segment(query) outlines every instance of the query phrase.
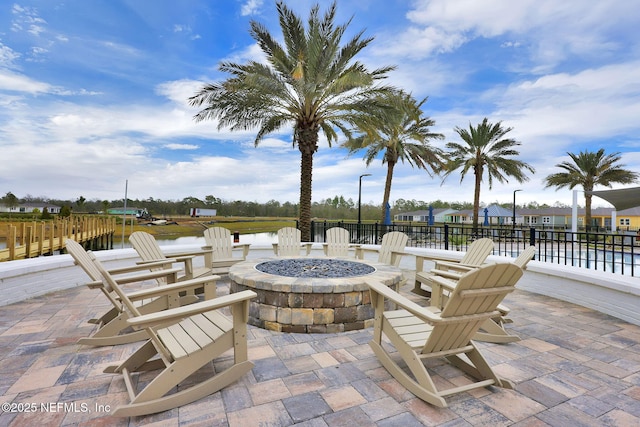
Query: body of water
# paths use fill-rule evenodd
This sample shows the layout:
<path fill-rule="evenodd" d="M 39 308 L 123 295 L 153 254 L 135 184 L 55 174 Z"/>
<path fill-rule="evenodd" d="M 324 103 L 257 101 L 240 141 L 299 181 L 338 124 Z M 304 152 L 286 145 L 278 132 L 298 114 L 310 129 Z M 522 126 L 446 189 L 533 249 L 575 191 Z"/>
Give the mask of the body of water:
<path fill-rule="evenodd" d="M 246 243 L 254 245 L 269 245 L 277 242 L 277 233 L 254 233 L 252 234 L 244 234 L 240 235 L 239 243 Z M 205 240 L 203 236 L 183 236 L 173 239 L 164 239 L 161 237 L 156 237 L 156 240 L 160 246 L 185 245 L 198 245 L 205 246 Z M 132 247 L 130 243 L 125 240 L 124 247 L 119 239 L 114 241 L 114 249 L 127 248 Z"/>
<path fill-rule="evenodd" d="M 277 242 L 277 237 L 276 233 L 256 233 L 252 234 L 246 234 L 240 235 L 240 243 L 247 243 L 257 245 L 269 245 Z M 184 236 L 173 239 L 161 238 L 155 238 L 160 246 L 183 245 L 205 245 L 205 241 L 203 236 Z M 132 247 L 128 240 L 122 245 L 120 238 L 114 239 L 113 249 L 129 248 Z M 0 249 L 6 249 L 6 242 L 4 239 L 0 239 Z"/>

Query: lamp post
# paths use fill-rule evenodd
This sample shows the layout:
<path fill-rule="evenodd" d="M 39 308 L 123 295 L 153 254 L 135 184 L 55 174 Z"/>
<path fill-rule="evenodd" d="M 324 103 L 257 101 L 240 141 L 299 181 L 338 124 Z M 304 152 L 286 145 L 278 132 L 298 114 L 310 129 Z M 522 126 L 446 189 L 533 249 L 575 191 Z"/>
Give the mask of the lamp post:
<path fill-rule="evenodd" d="M 361 194 L 362 182 L 362 178 L 366 176 L 371 176 L 371 174 L 363 174 L 359 176 L 359 186 L 358 207 L 358 222 L 357 229 L 358 241 L 360 240 L 361 218 Z"/>
<path fill-rule="evenodd" d="M 518 189 L 513 191 L 513 208 L 512 213 L 513 211 L 512 221 L 512 225 L 514 233 L 515 233 L 516 219 L 516 192 L 523 191 L 520 189 Z"/>

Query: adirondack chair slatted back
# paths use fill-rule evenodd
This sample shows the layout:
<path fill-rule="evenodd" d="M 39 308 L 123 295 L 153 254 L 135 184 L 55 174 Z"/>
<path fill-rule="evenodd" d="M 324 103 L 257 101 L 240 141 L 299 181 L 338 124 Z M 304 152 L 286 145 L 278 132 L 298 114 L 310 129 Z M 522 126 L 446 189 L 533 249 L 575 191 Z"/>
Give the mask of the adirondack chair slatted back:
<path fill-rule="evenodd" d="M 132 317 L 141 315 L 138 309 L 109 272 L 104 267 L 91 251 L 85 252 L 100 274 L 100 278 L 105 286 L 111 288 L 117 295 L 122 304 L 130 314 Z"/>
<path fill-rule="evenodd" d="M 213 259 L 231 259 L 233 247 L 231 239 L 231 234 L 229 230 L 223 227 L 212 227 L 204 230 L 204 237 L 207 246 L 212 248 Z"/>
<path fill-rule="evenodd" d="M 278 256 L 299 256 L 301 249 L 301 233 L 298 229 L 291 227 L 286 227 L 279 229 L 277 234 L 278 240 Z"/>
<path fill-rule="evenodd" d="M 65 244 L 67 252 L 71 255 L 75 262 L 75 264 L 80 266 L 90 278 L 92 281 L 102 281 L 102 276 L 99 270 L 93 261 L 94 257 L 87 252 L 79 243 L 68 239 Z M 115 306 L 120 306 L 121 304 L 115 300 L 111 294 L 114 291 L 110 284 L 103 281 L 103 285 L 102 290 L 112 303 L 115 303 Z"/>
<path fill-rule="evenodd" d="M 428 339 L 422 349 L 421 354 L 430 354 L 457 348 L 465 346 L 486 320 L 492 315 L 499 315 L 497 307 L 507 294 L 513 291 L 516 283 L 522 275 L 522 269 L 512 263 L 498 263 L 484 266 L 464 274 L 458 282 L 447 303 L 440 314 L 441 318 L 451 320 L 451 322 L 444 322 L 436 324 Z"/>
<path fill-rule="evenodd" d="M 483 238 L 476 240 L 470 244 L 467 251 L 459 263 L 473 266 L 478 266 L 483 264 L 488 256 L 490 255 L 494 248 L 494 244 L 492 240 L 488 238 Z"/>
<path fill-rule="evenodd" d="M 383 237 L 380 248 L 378 262 L 386 264 L 392 264 L 392 252 L 399 252 L 404 251 L 409 237 L 405 233 L 399 232 L 388 232 Z M 397 256 L 395 264 L 399 264 L 401 258 Z"/>
<path fill-rule="evenodd" d="M 132 318 L 141 316 L 140 312 L 134 303 L 130 299 L 113 277 L 104 267 L 91 251 L 87 252 L 87 253 L 96 267 L 100 272 L 104 284 L 112 288 L 117 295 L 123 306 Z M 147 327 L 142 329 L 144 329 L 155 346 L 157 351 L 160 352 L 165 359 L 169 359 L 172 357 L 156 333 L 154 328 Z"/>
<path fill-rule="evenodd" d="M 513 262 L 514 264 L 523 269 L 526 269 L 526 267 L 528 263 L 535 255 L 535 250 L 536 252 L 535 246 L 529 246 L 526 250 L 521 253 Z"/>
<path fill-rule="evenodd" d="M 348 256 L 349 245 L 350 241 L 350 236 L 349 231 L 343 228 L 339 227 L 334 227 L 326 230 L 326 235 L 327 251 L 326 255 L 330 257 L 344 257 Z"/>
<path fill-rule="evenodd" d="M 102 278 L 100 272 L 94 264 L 91 258 L 80 244 L 72 240 L 67 240 L 65 244 L 66 249 L 69 254 L 74 258 L 75 264 L 80 266 L 90 278 L 91 280 L 96 281 L 100 281 Z"/>
<path fill-rule="evenodd" d="M 154 237 L 149 233 L 137 231 L 131 234 L 129 240 L 136 251 L 143 261 L 150 261 L 161 260 L 166 258 Z"/>

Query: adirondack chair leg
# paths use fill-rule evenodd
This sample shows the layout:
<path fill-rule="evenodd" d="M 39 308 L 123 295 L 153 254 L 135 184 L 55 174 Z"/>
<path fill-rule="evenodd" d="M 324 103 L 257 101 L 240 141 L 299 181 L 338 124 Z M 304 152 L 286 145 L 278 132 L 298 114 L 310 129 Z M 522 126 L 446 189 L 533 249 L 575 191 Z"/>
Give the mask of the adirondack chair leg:
<path fill-rule="evenodd" d="M 432 292 L 427 290 L 422 287 L 422 283 L 416 280 L 414 284 L 414 287 L 412 291 L 415 294 L 426 298 L 430 298 L 432 294 Z"/>
<path fill-rule="evenodd" d="M 514 390 L 514 385 L 512 382 L 498 376 L 493 370 L 474 344 L 473 344 L 473 349 L 465 354 L 471 362 L 470 364 L 456 355 L 446 357 L 452 364 L 478 380 L 493 380 L 496 386 Z"/>
<path fill-rule="evenodd" d="M 101 327 L 92 335 L 90 337 L 82 338 L 78 340 L 78 344 L 86 344 L 82 341 L 86 340 L 90 340 L 92 338 L 115 338 L 119 332 L 128 327 L 127 320 L 129 317 L 128 313 L 121 312 L 119 315 L 109 322 Z"/>
<path fill-rule="evenodd" d="M 225 334 L 213 345 L 175 361 L 168 366 L 141 391 L 132 400 L 130 404 L 120 406 L 114 411 L 113 416 L 132 416 L 148 414 L 162 411 L 192 402 L 215 392 L 227 386 L 252 369 L 254 364 L 248 361 L 237 363 L 198 385 L 192 386 L 184 390 L 165 396 L 171 390 L 202 367 L 229 349 L 233 344 L 233 332 L 231 331 Z"/>
<path fill-rule="evenodd" d="M 395 379 L 399 381 L 406 389 L 421 399 L 438 407 L 445 408 L 447 404 L 444 398 L 438 396 L 435 386 L 427 372 L 426 377 L 422 376 L 421 381 L 422 385 L 419 384 L 404 371 L 397 364 L 377 342 L 371 341 L 369 344 L 381 363 Z M 422 364 L 419 360 L 413 362 Z M 426 371 L 423 364 L 422 367 Z M 410 368 L 414 374 L 414 370 Z"/>
<path fill-rule="evenodd" d="M 102 337 L 94 335 L 90 337 L 81 338 L 77 342 L 77 344 L 91 346 L 109 346 L 133 343 L 147 339 L 148 337 L 145 331 L 136 331 L 117 335 L 110 335 Z"/>
<path fill-rule="evenodd" d="M 99 318 L 96 318 L 90 319 L 86 323 L 102 325 L 106 324 L 118 316 L 121 311 L 118 309 L 114 307 L 104 314 Z"/>
<path fill-rule="evenodd" d="M 507 343 L 520 341 L 520 338 L 516 335 L 511 335 L 493 319 L 487 319 L 483 324 L 478 332 L 474 336 L 473 340 L 494 343 Z"/>
<path fill-rule="evenodd" d="M 118 365 L 112 365 L 104 369 L 104 373 L 122 373 L 123 369 L 126 369 L 130 371 L 137 371 L 148 361 L 157 354 L 157 350 L 151 341 L 148 341 L 125 361 Z"/>
<path fill-rule="evenodd" d="M 396 332 L 389 324 L 387 320 L 383 318 L 382 321 L 385 334 L 393 344 L 414 377 L 414 379 L 398 366 L 398 365 L 384 349 L 381 342 L 382 334 L 374 334 L 376 338 L 369 343 L 371 348 L 378 357 L 383 366 L 406 388 L 420 398 L 439 407 L 447 407 L 446 401 L 441 397 L 426 368 L 422 361 L 415 353 L 412 348 L 405 344 L 404 342 Z"/>
<path fill-rule="evenodd" d="M 431 298 L 431 305 L 435 305 L 434 298 L 439 305 L 440 302 L 440 288 L 434 289 L 434 284 L 429 278 L 431 273 L 425 272 L 417 272 L 413 290 L 412 291 L 413 293 L 424 297 Z M 430 287 L 430 292 L 421 286 L 424 284 Z"/>
<path fill-rule="evenodd" d="M 188 404 L 212 394 L 222 389 L 250 371 L 255 364 L 247 361 L 233 366 L 211 378 L 199 384 L 182 391 L 177 392 L 167 396 L 147 401 L 128 404 L 117 407 L 112 415 L 122 417 L 131 417 L 155 413 L 164 411 L 168 409 Z"/>

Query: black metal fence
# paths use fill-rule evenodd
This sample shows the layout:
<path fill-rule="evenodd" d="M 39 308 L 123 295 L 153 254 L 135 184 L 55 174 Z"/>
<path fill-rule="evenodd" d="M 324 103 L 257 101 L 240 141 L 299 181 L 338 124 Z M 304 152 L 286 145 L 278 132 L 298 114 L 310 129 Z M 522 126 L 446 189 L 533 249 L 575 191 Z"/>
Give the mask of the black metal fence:
<path fill-rule="evenodd" d="M 535 259 L 540 261 L 604 271 L 631 276 L 640 276 L 640 233 L 624 232 L 617 234 L 605 232 L 573 232 L 561 229 L 525 228 L 501 226 L 491 227 L 479 227 L 475 232 L 470 225 L 442 224 L 432 226 L 408 224 L 395 224 L 389 225 L 346 222 L 314 221 L 312 225 L 312 235 L 315 242 L 325 242 L 326 230 L 332 227 L 342 227 L 349 230 L 353 243 L 379 244 L 384 234 L 390 231 L 401 231 L 409 236 L 409 246 L 418 247 L 465 251 L 470 243 L 476 239 L 484 237 L 491 238 L 495 244 L 494 254 L 515 257 L 528 246 L 532 245 L 537 248 Z"/>

